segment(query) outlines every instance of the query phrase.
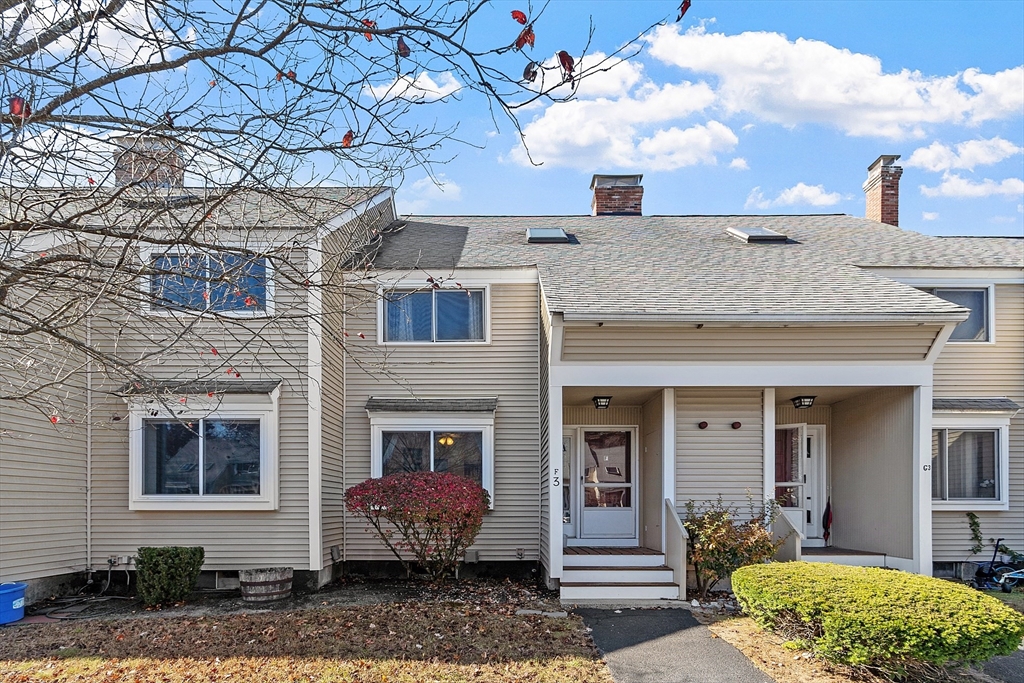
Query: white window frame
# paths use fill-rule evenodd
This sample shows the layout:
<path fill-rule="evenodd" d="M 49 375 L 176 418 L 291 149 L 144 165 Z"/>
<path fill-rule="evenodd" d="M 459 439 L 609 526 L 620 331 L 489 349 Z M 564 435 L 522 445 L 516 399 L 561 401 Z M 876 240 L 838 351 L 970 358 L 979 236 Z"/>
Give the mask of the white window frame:
<path fill-rule="evenodd" d="M 1009 435 L 1010 417 L 1006 415 L 988 414 L 973 414 L 950 412 L 934 412 L 932 422 L 932 430 L 997 431 L 996 460 L 998 491 L 999 497 L 995 499 L 966 499 L 944 500 L 931 499 L 933 510 L 958 511 L 995 510 L 1004 511 L 1009 510 Z"/>
<path fill-rule="evenodd" d="M 495 499 L 494 482 L 494 413 L 456 413 L 440 412 L 430 413 L 408 412 L 375 412 L 370 414 L 371 430 L 371 478 L 383 477 L 382 448 L 383 444 L 382 433 L 388 431 L 482 432 L 482 487 L 489 492 L 490 508 L 494 508 Z"/>
<path fill-rule="evenodd" d="M 266 300 L 263 310 L 255 309 L 250 310 L 244 309 L 219 311 L 208 308 L 200 310 L 159 305 L 151 299 L 141 302 L 142 315 L 154 317 L 181 316 L 212 316 L 226 318 L 253 319 L 267 318 L 274 315 L 276 292 L 275 284 L 276 274 L 271 258 L 264 256 L 260 256 L 265 261 L 266 283 Z M 165 247 L 159 246 L 146 246 L 140 250 L 140 257 L 146 267 L 150 264 L 154 256 L 171 255 L 186 255 L 180 246 L 169 245 Z M 143 276 L 140 280 L 140 289 L 150 298 L 153 290 L 153 276 Z M 225 249 L 246 248 L 242 244 L 226 243 L 221 246 Z M 203 257 L 210 257 L 210 253 L 204 253 Z"/>
<path fill-rule="evenodd" d="M 180 398 L 174 397 L 158 401 L 154 399 L 132 399 L 129 404 L 129 510 L 198 511 L 262 511 L 277 510 L 279 506 L 279 388 L 268 394 L 224 394 L 211 399 L 206 397 L 184 396 L 186 404 L 179 404 Z M 177 420 L 188 421 L 200 419 L 260 419 L 260 495 L 143 495 L 144 420 Z"/>
<path fill-rule="evenodd" d="M 953 281 L 942 281 L 914 282 L 912 286 L 922 290 L 951 290 L 986 291 L 986 317 L 985 322 L 987 335 L 987 339 L 982 341 L 966 340 L 948 340 L 945 345 L 965 345 L 969 346 L 992 345 L 996 343 L 995 317 L 995 285 L 991 283 L 981 284 L 974 284 L 955 280 Z"/>
<path fill-rule="evenodd" d="M 463 282 L 463 290 L 481 291 L 484 297 L 483 312 L 484 339 L 480 340 L 440 340 L 418 341 L 386 341 L 386 297 L 395 293 L 434 292 L 433 288 L 427 288 L 421 283 L 397 283 L 393 286 L 377 288 L 377 345 L 382 346 L 474 346 L 489 345 L 491 341 L 491 292 L 489 283 Z M 436 298 L 432 298 L 432 336 L 436 331 Z M 442 286 L 440 291 L 460 291 L 456 288 Z"/>

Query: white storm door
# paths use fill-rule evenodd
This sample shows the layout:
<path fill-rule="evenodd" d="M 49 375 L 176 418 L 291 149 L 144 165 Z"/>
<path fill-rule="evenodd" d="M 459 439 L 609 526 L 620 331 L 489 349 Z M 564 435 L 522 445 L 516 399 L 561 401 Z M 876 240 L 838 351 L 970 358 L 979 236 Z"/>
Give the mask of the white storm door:
<path fill-rule="evenodd" d="M 808 538 L 820 539 L 823 535 L 822 521 L 826 500 L 826 492 L 825 425 L 808 425 L 806 429 L 806 452 L 803 461 L 805 465 L 803 476 L 804 486 L 805 534 Z"/>
<path fill-rule="evenodd" d="M 781 425 L 776 428 L 775 469 L 775 498 L 784 513 L 795 528 L 806 536 L 805 484 L 804 479 L 807 455 L 807 434 L 806 423 L 805 424 Z"/>
<path fill-rule="evenodd" d="M 636 544 L 638 518 L 636 430 L 610 428 L 588 429 L 580 429 L 580 465 L 578 470 L 580 486 L 580 537 L 584 539 L 603 540 L 618 540 L 620 544 Z"/>

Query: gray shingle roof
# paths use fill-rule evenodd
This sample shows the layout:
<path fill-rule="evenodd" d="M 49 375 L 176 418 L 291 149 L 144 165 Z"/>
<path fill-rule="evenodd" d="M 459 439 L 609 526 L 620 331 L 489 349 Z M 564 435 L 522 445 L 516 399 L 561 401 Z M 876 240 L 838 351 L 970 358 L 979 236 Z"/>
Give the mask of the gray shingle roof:
<path fill-rule="evenodd" d="M 1015 412 L 1020 410 L 1020 406 L 1006 398 L 933 398 L 933 411 L 965 412 Z"/>
<path fill-rule="evenodd" d="M 947 268 L 980 267 L 1024 267 L 1024 240 L 932 237 L 844 214 L 807 216 L 717 216 L 411 217 L 404 229 L 387 237 L 374 262 L 378 269 L 538 267 L 549 308 L 570 318 L 612 318 L 632 315 L 669 319 L 831 319 L 876 320 L 938 317 L 951 320 L 963 316 L 964 309 L 912 288 L 866 271 L 862 267 Z M 763 226 L 790 236 L 790 244 L 747 244 L 724 233 L 726 227 Z M 575 244 L 527 244 L 526 227 L 560 227 L 577 239 Z"/>
<path fill-rule="evenodd" d="M 106 225 L 134 226 L 144 224 L 156 227 L 194 224 L 208 214 L 207 225 L 232 228 L 312 228 L 381 193 L 384 188 L 362 187 L 271 188 L 264 190 L 241 190 L 225 196 L 217 191 L 189 187 L 149 191 L 121 188 L 8 188 L 0 189 L 0 221 L 58 221 L 72 219 L 89 226 Z"/>
<path fill-rule="evenodd" d="M 434 399 L 418 398 L 404 398 L 370 397 L 366 404 L 365 409 L 370 412 L 492 412 L 496 411 L 497 397 L 469 398 L 438 398 Z"/>

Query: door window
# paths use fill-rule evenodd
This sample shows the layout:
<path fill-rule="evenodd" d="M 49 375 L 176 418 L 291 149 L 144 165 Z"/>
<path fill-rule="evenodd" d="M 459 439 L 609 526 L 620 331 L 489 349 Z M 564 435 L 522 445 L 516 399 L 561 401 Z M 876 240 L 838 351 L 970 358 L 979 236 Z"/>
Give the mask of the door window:
<path fill-rule="evenodd" d="M 802 508 L 801 445 L 800 429 L 776 429 L 775 486 L 775 499 L 782 508 Z"/>
<path fill-rule="evenodd" d="M 632 508 L 632 449 L 630 432 L 585 432 L 584 437 L 583 469 L 584 507 L 591 508 Z"/>

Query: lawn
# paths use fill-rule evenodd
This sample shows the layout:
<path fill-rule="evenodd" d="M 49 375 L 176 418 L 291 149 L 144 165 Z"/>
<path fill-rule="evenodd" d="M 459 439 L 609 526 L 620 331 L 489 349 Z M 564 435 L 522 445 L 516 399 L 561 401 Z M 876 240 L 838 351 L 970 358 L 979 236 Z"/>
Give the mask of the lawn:
<path fill-rule="evenodd" d="M 1019 588 L 1008 594 L 1001 591 L 985 591 L 987 594 L 1000 600 L 1011 607 L 1019 611 L 1024 612 L 1024 590 Z"/>
<path fill-rule="evenodd" d="M 515 616 L 514 610 L 463 604 L 402 603 L 359 607 L 331 607 L 295 612 L 254 613 L 212 617 L 136 618 L 25 626 L 0 630 L 0 682 L 44 681 L 103 683 L 230 681 L 236 683 L 277 681 L 358 682 L 463 682 L 610 683 L 610 677 L 578 617 Z"/>

